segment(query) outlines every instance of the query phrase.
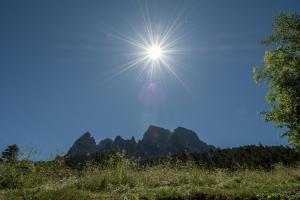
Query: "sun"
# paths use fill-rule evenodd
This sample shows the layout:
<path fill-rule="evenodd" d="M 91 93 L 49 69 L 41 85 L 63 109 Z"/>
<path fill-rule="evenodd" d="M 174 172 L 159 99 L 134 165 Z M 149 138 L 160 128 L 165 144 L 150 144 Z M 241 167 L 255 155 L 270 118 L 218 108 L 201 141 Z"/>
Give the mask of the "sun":
<path fill-rule="evenodd" d="M 157 61 L 161 59 L 163 55 L 163 48 L 162 50 L 161 46 L 157 45 L 152 45 L 148 48 L 147 48 L 146 52 L 148 57 L 152 60 L 155 61 Z"/>
<path fill-rule="evenodd" d="M 182 45 L 182 41 L 185 35 L 180 35 L 181 31 L 178 30 L 185 24 L 180 21 L 181 15 L 174 18 L 174 21 L 170 21 L 166 23 L 161 22 L 153 23 L 147 11 L 146 13 L 142 15 L 142 25 L 139 30 L 135 26 L 131 26 L 134 34 L 124 34 L 117 32 L 111 36 L 119 40 L 128 44 L 130 48 L 129 59 L 124 65 L 119 65 L 116 69 L 112 70 L 113 75 L 110 77 L 114 77 L 133 69 L 138 69 L 137 79 L 149 82 L 163 82 L 165 75 L 169 74 L 173 76 L 186 88 L 185 83 L 181 80 L 179 72 L 176 68 L 184 66 L 177 65 L 177 61 L 184 53 L 185 55 L 187 49 L 180 47 Z"/>

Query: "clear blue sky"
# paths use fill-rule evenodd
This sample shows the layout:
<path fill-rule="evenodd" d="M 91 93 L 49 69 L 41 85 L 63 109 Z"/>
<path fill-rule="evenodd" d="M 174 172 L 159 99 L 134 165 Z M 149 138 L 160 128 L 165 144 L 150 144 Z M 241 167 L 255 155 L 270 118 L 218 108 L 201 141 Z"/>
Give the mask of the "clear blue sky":
<path fill-rule="evenodd" d="M 257 86 L 252 79 L 252 69 L 254 65 L 263 63 L 263 55 L 266 48 L 259 44 L 260 40 L 271 34 L 273 17 L 278 13 L 294 11 L 300 13 L 300 1 L 292 0 L 255 0 L 243 1 L 237 0 L 223 1 L 219 0 L 193 1 L 100 1 L 0 1 L 0 149 L 14 142 L 21 146 L 34 146 L 42 152 L 41 157 L 46 159 L 49 152 L 66 151 L 77 137 L 87 131 L 91 132 L 97 140 L 118 135 L 127 138 L 134 136 L 139 140 L 150 123 L 173 130 L 179 125 L 196 131 L 201 139 L 210 144 L 222 147 L 227 147 L 261 143 L 267 145 L 287 144 L 285 139 L 278 138 L 279 130 L 274 128 L 271 123 L 265 123 L 258 112 L 268 108 L 265 99 L 266 86 Z M 116 33 L 136 39 L 136 33 L 143 34 L 142 17 L 146 13 L 150 18 L 153 26 L 167 27 L 181 13 L 178 23 L 181 24 L 174 34 L 177 37 L 184 34 L 177 46 L 186 50 L 182 55 L 173 56 L 173 67 L 184 82 L 187 88 L 169 73 L 163 72 L 163 82 L 153 94 L 145 89 L 148 83 L 143 78 L 137 79 L 142 63 L 130 70 L 113 78 L 109 78 L 114 70 L 129 62 L 133 53 L 133 48 L 128 43 L 115 38 Z M 147 98 L 151 95 L 156 97 L 149 102 Z"/>

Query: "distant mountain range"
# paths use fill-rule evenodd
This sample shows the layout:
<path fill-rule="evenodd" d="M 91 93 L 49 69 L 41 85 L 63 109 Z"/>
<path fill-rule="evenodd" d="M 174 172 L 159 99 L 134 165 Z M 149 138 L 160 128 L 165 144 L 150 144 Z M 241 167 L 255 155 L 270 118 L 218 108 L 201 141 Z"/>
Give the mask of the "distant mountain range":
<path fill-rule="evenodd" d="M 200 140 L 196 133 L 191 130 L 181 127 L 176 128 L 173 132 L 167 129 L 151 125 L 144 134 L 142 140 L 136 141 L 134 137 L 128 140 L 124 139 L 120 136 L 118 136 L 113 140 L 108 138 L 101 141 L 97 144 L 95 140 L 88 131 L 77 139 L 69 150 L 66 156 L 76 156 L 87 155 L 99 152 L 107 152 L 112 151 L 123 152 L 128 155 L 135 156 L 161 156 L 166 155 L 170 153 L 179 153 L 185 150 L 188 150 L 194 152 L 204 152 L 215 148 L 214 146 L 206 144 L 206 143 Z"/>

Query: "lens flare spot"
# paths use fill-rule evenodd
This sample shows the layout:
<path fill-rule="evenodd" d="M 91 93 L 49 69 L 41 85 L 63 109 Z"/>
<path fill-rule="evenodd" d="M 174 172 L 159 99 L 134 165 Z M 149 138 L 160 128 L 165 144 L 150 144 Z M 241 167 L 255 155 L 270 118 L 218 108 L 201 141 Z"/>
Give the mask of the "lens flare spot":
<path fill-rule="evenodd" d="M 164 100 L 164 93 L 162 85 L 153 82 L 145 84 L 140 93 L 140 95 L 139 97 L 141 102 L 145 105 L 151 107 L 159 106 Z"/>

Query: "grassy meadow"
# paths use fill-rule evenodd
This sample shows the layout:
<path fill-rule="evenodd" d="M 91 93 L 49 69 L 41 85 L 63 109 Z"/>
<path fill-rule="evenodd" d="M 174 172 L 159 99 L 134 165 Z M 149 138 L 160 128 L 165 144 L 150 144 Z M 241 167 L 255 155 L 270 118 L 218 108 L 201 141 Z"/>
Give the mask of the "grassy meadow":
<path fill-rule="evenodd" d="M 54 161 L 35 164 L 27 160 L 16 162 L 2 164 L 0 168 L 0 200 L 7 200 L 77 200 L 120 199 L 216 199 L 222 200 L 227 199 L 300 199 L 300 166 L 296 167 L 286 167 L 279 164 L 270 170 L 242 168 L 238 170 L 218 169 L 208 169 L 192 163 L 193 162 L 183 163 L 179 162 L 175 164 L 166 162 L 155 166 L 140 166 L 137 161 L 125 158 L 121 155 L 114 155 L 104 165 L 86 165 L 84 169 L 78 170 L 67 167 L 62 159 L 58 159 Z"/>

